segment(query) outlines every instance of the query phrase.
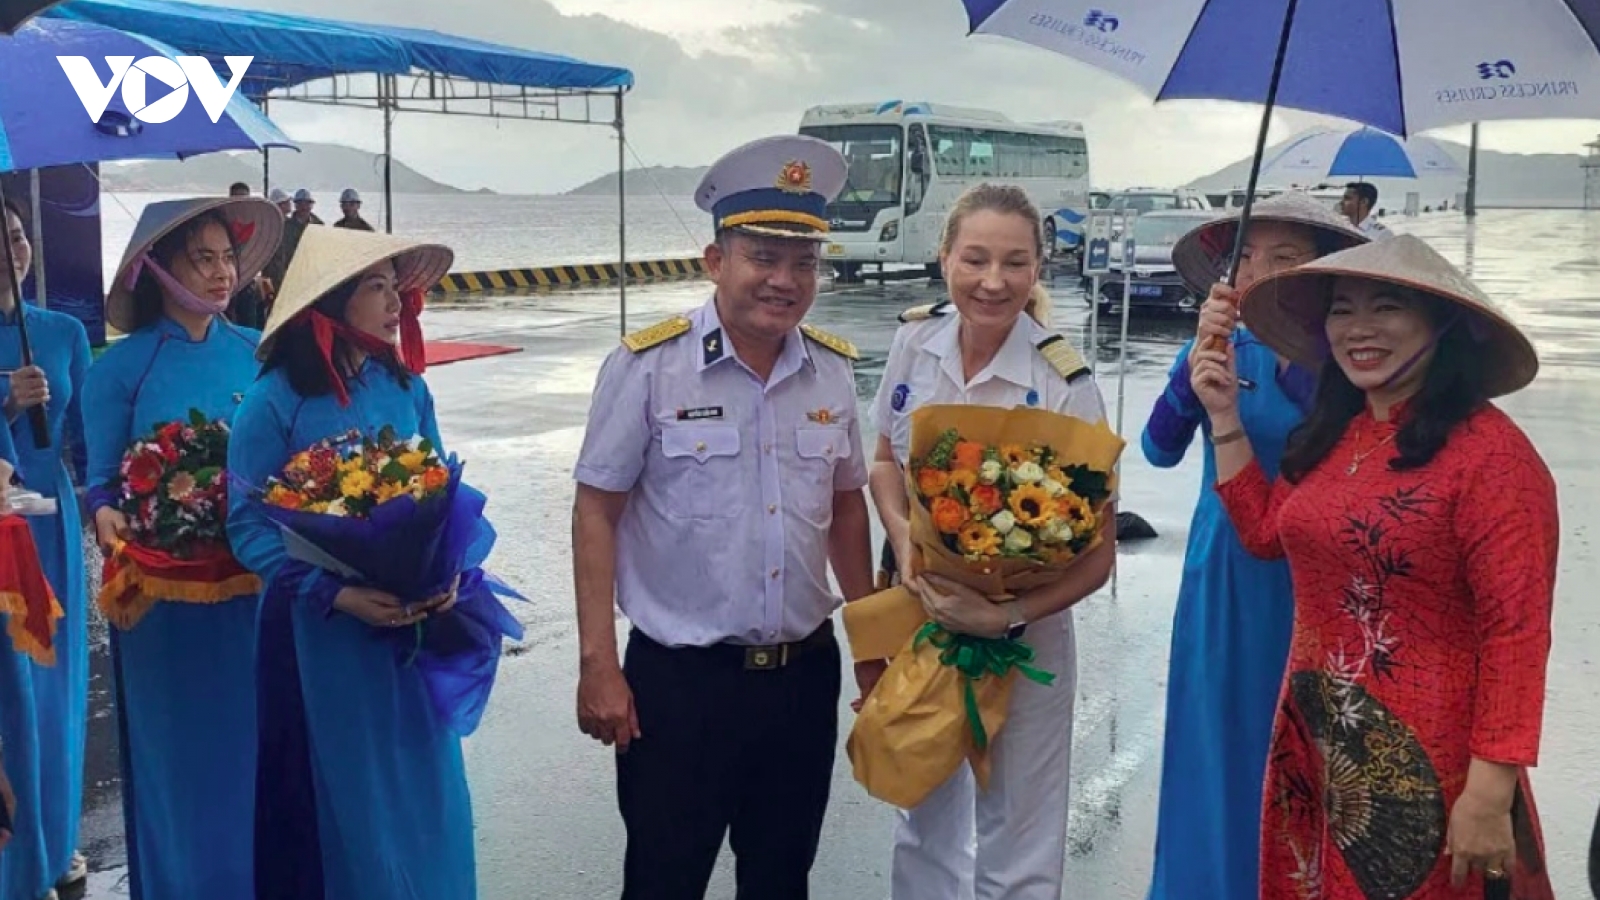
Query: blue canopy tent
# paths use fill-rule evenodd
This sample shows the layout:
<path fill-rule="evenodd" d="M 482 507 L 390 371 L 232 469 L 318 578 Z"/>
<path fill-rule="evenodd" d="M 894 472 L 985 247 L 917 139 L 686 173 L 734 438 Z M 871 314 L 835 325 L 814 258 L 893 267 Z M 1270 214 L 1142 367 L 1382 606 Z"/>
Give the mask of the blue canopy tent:
<path fill-rule="evenodd" d="M 624 97 L 635 81 L 630 70 L 425 30 L 278 14 L 169 0 L 66 0 L 45 15 L 84 19 L 152 37 L 191 55 L 205 56 L 226 73 L 223 57 L 243 55 L 254 57 L 240 90 L 264 107 L 273 101 L 328 104 L 381 110 L 384 115 L 384 230 L 392 231 L 392 130 L 394 115 L 403 111 L 610 126 L 617 133 L 618 150 L 619 255 L 626 263 L 626 230 Z M 626 288 L 623 284 L 622 327 L 626 329 Z"/>

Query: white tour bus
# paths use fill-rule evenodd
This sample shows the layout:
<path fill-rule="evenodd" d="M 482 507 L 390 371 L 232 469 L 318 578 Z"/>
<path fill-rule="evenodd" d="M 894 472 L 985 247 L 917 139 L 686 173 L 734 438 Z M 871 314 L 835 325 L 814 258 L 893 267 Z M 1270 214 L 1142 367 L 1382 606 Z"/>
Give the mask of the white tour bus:
<path fill-rule="evenodd" d="M 1022 186 L 1041 211 L 1047 252 L 1078 249 L 1089 204 L 1090 164 L 1084 128 L 1077 122 L 1020 124 L 997 112 L 921 102 L 895 102 L 818 106 L 804 112 L 799 132 L 834 143 L 849 163 L 848 183 L 828 209 L 832 235 L 824 254 L 843 280 L 855 280 L 863 264 L 920 264 L 936 275 L 939 242 L 946 217 L 958 196 L 969 186 L 984 181 Z"/>

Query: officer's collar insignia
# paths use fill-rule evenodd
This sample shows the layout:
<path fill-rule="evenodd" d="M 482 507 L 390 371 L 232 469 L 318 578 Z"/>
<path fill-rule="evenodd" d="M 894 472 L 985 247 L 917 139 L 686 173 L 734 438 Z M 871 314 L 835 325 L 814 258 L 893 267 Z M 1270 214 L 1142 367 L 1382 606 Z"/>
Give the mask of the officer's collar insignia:
<path fill-rule="evenodd" d="M 788 193 L 803 194 L 812 192 L 812 176 L 809 164 L 800 160 L 791 160 L 783 168 L 776 182 L 776 187 Z"/>
<path fill-rule="evenodd" d="M 851 360 L 859 360 L 859 352 L 853 343 L 845 339 L 822 330 L 805 322 L 800 327 L 802 334 L 812 341 L 834 352 Z"/>
<path fill-rule="evenodd" d="M 723 338 L 720 327 L 706 334 L 702 339 L 703 359 L 703 365 L 709 365 L 719 360 L 724 354 Z"/>
<path fill-rule="evenodd" d="M 824 425 L 832 424 L 837 420 L 832 411 L 826 408 L 808 412 L 807 417 L 811 422 Z"/>

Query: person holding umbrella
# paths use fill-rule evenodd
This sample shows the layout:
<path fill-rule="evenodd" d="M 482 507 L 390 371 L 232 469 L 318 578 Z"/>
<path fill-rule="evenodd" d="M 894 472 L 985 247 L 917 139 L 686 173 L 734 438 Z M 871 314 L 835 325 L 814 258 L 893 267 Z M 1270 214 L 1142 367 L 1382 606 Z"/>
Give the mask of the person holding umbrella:
<path fill-rule="evenodd" d="M 91 356 L 86 330 L 76 317 L 23 302 L 10 278 L 0 277 L 0 369 L 11 372 L 0 388 L 5 397 L 0 404 L 17 452 L 19 476 L 34 490 L 57 503 L 55 514 L 28 517 L 44 572 L 64 612 L 56 639 L 57 664 L 34 667 L 31 681 L 39 753 L 35 771 L 12 775 L 28 784 L 27 794 L 38 798 L 39 818 L 35 834 L 16 834 L 16 844 L 42 843 L 46 871 L 67 883 L 83 880 L 87 873 L 84 858 L 76 852 L 83 787 L 88 688 L 87 589 L 79 510 L 74 483 L 82 483 L 85 464 L 81 395 Z M 3 212 L 16 284 L 22 284 L 33 259 L 20 204 L 8 199 Z M 29 422 L 29 409 L 44 409 L 48 440 L 40 447 Z M 33 356 L 33 365 L 22 365 L 24 330 Z"/>
<path fill-rule="evenodd" d="M 254 652 L 257 599 L 253 582 L 243 595 L 226 596 L 241 586 L 237 580 L 213 594 L 189 587 L 190 597 L 163 597 L 132 612 L 100 600 L 110 622 L 124 775 L 123 797 L 132 876 L 147 898 L 249 897 L 252 893 L 252 843 L 256 732 Z M 105 318 L 128 337 L 109 348 L 89 372 L 85 392 L 90 488 L 88 502 L 102 551 L 114 562 L 124 543 L 141 544 L 121 507 L 123 461 L 130 445 L 163 424 L 188 422 L 194 409 L 211 421 L 228 422 L 260 370 L 254 356 L 260 332 L 232 325 L 222 314 L 276 250 L 284 221 L 270 202 L 248 197 L 204 198 L 153 203 L 145 208 L 108 295 Z"/>
<path fill-rule="evenodd" d="M 1287 563 L 1255 559 L 1246 551 L 1214 491 L 1215 450 L 1203 407 L 1190 386 L 1191 365 L 1202 342 L 1193 339 L 1181 349 L 1141 436 L 1144 455 L 1153 466 L 1170 469 L 1182 462 L 1198 432 L 1203 432 L 1205 487 L 1194 510 L 1172 630 L 1159 813 L 1150 900 L 1205 897 L 1209 900 L 1257 900 L 1261 795 L 1274 713 L 1291 634 L 1293 603 Z M 1237 273 L 1240 289 L 1271 273 L 1368 241 L 1326 205 L 1302 193 L 1287 193 L 1259 202 L 1249 227 Z M 1316 375 L 1275 353 L 1244 328 L 1230 338 L 1238 367 L 1256 386 L 1241 396 L 1241 417 L 1269 475 L 1275 474 L 1285 442 L 1310 406 Z M 1221 281 L 1239 224 L 1237 210 L 1232 215 L 1200 225 L 1175 243 L 1172 260 L 1190 291 L 1231 301 L 1238 295 Z"/>
<path fill-rule="evenodd" d="M 1431 900 L 1491 896 L 1523 900 L 1551 900 L 1553 895 L 1527 770 L 1538 762 L 1560 529 L 1555 480 L 1526 434 L 1492 402 L 1532 382 L 1540 365 L 1532 344 L 1469 279 L 1420 239 L 1405 235 L 1357 247 L 1257 280 L 1237 306 L 1211 299 L 1203 309 L 1202 338 L 1226 339 L 1240 319 L 1270 348 L 1321 375 L 1311 411 L 1284 451 L 1276 481 L 1268 479 L 1240 415 L 1239 369 L 1225 345 L 1198 351 L 1191 382 L 1210 419 L 1216 453 L 1216 489 L 1248 551 L 1261 558 L 1287 558 L 1292 567 L 1295 628 L 1274 731 L 1263 808 L 1260 896 L 1358 900 L 1379 896 Z"/>

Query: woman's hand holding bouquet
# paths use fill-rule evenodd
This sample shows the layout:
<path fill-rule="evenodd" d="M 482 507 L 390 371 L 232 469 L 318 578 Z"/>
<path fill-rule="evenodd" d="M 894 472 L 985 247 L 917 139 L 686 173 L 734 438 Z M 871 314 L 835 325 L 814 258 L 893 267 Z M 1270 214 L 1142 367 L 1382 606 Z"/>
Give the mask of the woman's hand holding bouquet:
<path fill-rule="evenodd" d="M 914 806 L 966 761 L 970 761 L 981 783 L 987 780 L 987 745 L 1003 725 L 1015 674 L 1049 685 L 1055 676 L 1033 666 L 1033 650 L 1022 640 L 1007 638 L 1011 618 L 1005 604 L 1025 592 L 1051 584 L 1102 540 L 1102 527 L 1115 486 L 1115 467 L 1124 442 L 1105 425 L 1036 409 L 932 405 L 912 413 L 910 460 L 906 473 L 910 528 L 905 544 L 894 549 L 905 583 L 846 605 L 843 617 L 854 657 L 859 663 L 892 659 L 863 702 L 848 745 L 857 778 L 873 796 L 906 808 Z"/>

